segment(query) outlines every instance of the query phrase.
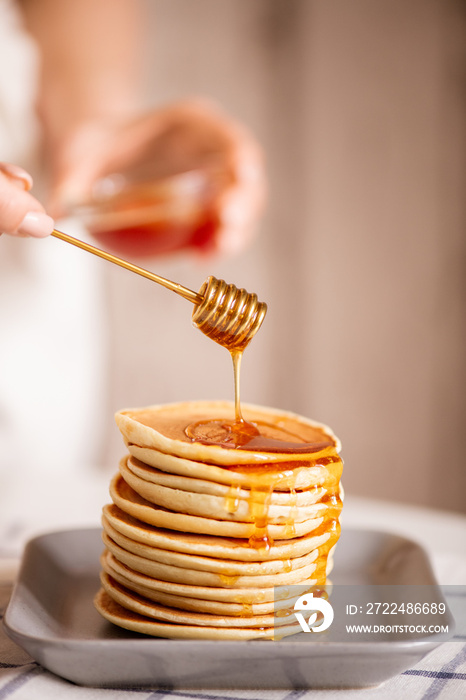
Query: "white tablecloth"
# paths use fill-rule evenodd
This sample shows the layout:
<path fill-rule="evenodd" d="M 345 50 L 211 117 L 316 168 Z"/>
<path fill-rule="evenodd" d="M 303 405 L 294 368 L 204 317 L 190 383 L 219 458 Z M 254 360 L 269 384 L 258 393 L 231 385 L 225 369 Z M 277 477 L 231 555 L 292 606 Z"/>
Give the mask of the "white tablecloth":
<path fill-rule="evenodd" d="M 50 673 L 35 662 L 0 630 L 0 700 L 105 700 L 111 698 L 118 700 L 158 700 L 162 698 L 207 700 L 214 698 L 221 700 L 311 700 L 357 699 L 374 700 L 408 700 L 462 699 L 466 697 L 466 644 L 459 640 L 443 643 L 414 667 L 376 688 L 348 690 L 204 690 L 129 689 L 125 690 L 86 688 L 74 685 Z M 108 501 L 107 490 L 108 474 L 96 480 L 94 475 L 85 475 L 75 484 L 65 478 L 48 491 L 41 479 L 24 489 L 20 501 L 12 497 L 0 515 L 0 616 L 6 608 L 16 573 L 21 549 L 26 539 L 40 532 L 99 524 L 101 505 Z M 439 584 L 466 585 L 466 517 L 458 515 L 397 504 L 378 502 L 347 496 L 344 510 L 343 527 L 362 527 L 396 533 L 418 541 L 429 553 Z M 52 497 L 57 493 L 70 495 L 67 499 Z"/>

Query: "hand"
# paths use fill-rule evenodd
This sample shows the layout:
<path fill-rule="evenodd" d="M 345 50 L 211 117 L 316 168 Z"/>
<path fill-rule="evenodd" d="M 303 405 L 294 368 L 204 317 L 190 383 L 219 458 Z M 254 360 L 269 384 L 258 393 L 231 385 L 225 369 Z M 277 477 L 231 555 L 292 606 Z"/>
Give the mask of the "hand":
<path fill-rule="evenodd" d="M 53 219 L 46 214 L 43 207 L 29 192 L 32 186 L 32 177 L 20 167 L 9 163 L 0 163 L 0 233 L 6 233 L 14 236 L 25 237 L 44 237 L 50 234 L 54 227 Z"/>
<path fill-rule="evenodd" d="M 77 203 L 89 201 L 92 197 L 92 185 L 100 178 L 111 173 L 125 171 L 140 160 L 142 153 L 151 166 L 151 177 L 157 178 L 198 168 L 215 171 L 215 191 L 211 204 L 216 224 L 206 247 L 207 252 L 236 252 L 244 248 L 251 236 L 264 201 L 265 179 L 260 148 L 246 129 L 208 102 L 196 99 L 180 102 L 154 111 L 128 123 L 91 122 L 80 126 L 56 149 L 57 157 L 53 166 L 54 175 L 48 209 L 56 216 L 68 213 Z"/>

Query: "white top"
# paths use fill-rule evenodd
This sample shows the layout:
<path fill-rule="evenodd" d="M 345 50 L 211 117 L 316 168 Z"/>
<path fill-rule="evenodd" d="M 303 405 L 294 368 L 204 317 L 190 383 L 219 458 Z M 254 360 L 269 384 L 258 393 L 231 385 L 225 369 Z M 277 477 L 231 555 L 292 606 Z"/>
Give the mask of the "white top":
<path fill-rule="evenodd" d="M 102 297 L 95 259 L 55 239 L 44 240 L 13 239 L 3 234 L 0 242 L 0 511 L 16 483 L 21 483 L 31 471 L 47 473 L 78 469 L 84 463 L 95 462 L 98 436 L 103 432 L 98 421 L 105 394 L 102 383 L 105 373 L 103 367 L 103 316 Z M 0 159 L 16 163 L 34 171 L 34 152 L 38 134 L 33 109 L 37 59 L 34 45 L 22 28 L 18 11 L 10 0 L 0 0 Z M 74 222 L 61 223 L 72 234 L 79 236 L 80 232 Z"/>

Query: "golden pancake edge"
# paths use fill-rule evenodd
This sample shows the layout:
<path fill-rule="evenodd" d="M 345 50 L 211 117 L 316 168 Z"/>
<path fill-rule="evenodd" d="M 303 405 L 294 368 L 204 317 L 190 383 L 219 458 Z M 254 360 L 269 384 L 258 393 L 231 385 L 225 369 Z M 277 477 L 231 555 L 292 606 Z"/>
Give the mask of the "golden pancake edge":
<path fill-rule="evenodd" d="M 110 486 L 111 504 L 104 506 L 102 518 L 104 550 L 102 558 L 101 588 L 94 603 L 105 619 L 124 628 L 154 636 L 178 639 L 274 639 L 301 632 L 293 613 L 294 591 L 317 591 L 320 596 L 333 563 L 333 553 L 339 534 L 339 515 L 342 497 L 340 443 L 329 427 L 293 413 L 247 404 L 241 407 L 245 419 L 260 428 L 260 440 L 233 444 L 209 444 L 210 436 L 228 430 L 234 414 L 233 403 L 222 401 L 195 401 L 119 411 L 115 418 L 130 455 L 123 458 Z"/>

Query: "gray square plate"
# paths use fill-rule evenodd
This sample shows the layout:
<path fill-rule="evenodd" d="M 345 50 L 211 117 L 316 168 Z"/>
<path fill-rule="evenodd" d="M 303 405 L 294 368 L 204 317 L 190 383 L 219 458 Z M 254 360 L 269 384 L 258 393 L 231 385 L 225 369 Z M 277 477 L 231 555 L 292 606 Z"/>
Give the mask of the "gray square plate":
<path fill-rule="evenodd" d="M 376 640 L 357 642 L 332 641 L 330 636 L 324 641 L 303 644 L 298 639 L 299 635 L 280 641 L 183 641 L 152 638 L 123 630 L 103 620 L 93 607 L 93 598 L 99 587 L 99 558 L 102 548 L 100 529 L 56 532 L 38 537 L 27 544 L 18 580 L 3 622 L 8 635 L 45 668 L 77 684 L 92 686 L 117 687 L 153 686 L 160 688 L 285 688 L 364 687 L 376 685 L 412 666 L 440 642 L 433 637 L 416 637 L 401 641 Z M 436 585 L 425 551 L 412 541 L 383 532 L 345 530 L 341 536 L 336 553 L 332 581 L 336 584 Z"/>

